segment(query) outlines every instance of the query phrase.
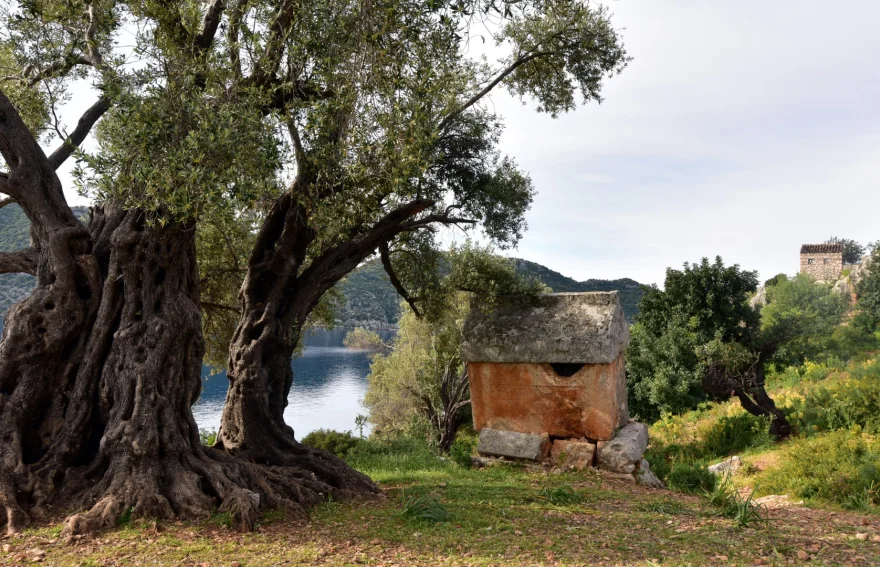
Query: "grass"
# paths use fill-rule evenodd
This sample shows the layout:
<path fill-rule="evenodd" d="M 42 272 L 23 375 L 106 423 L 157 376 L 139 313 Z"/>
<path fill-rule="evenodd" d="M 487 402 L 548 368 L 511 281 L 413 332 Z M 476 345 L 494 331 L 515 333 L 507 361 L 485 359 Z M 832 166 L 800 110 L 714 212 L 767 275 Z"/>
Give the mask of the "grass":
<path fill-rule="evenodd" d="M 243 566 L 283 565 L 447 565 L 454 566 L 585 565 L 754 565 L 756 560 L 769 565 L 784 565 L 797 560 L 798 553 L 821 541 L 821 550 L 814 552 L 816 565 L 875 565 L 880 559 L 877 543 L 855 539 L 855 534 L 866 530 L 859 515 L 817 516 L 805 523 L 803 515 L 819 511 L 774 511 L 772 523 L 754 520 L 751 505 L 724 514 L 704 495 L 689 495 L 638 487 L 592 471 L 556 473 L 507 465 L 470 469 L 443 458 L 415 439 L 390 442 L 367 441 L 347 457 L 382 484 L 384 498 L 359 502 L 328 502 L 313 509 L 310 523 L 289 522 L 278 512 L 264 517 L 256 532 L 241 534 L 229 528 L 222 514 L 200 523 L 153 523 L 135 519 L 95 539 L 63 543 L 56 525 L 26 533 L 25 538 L 10 540 L 11 552 L 0 555 L 0 565 L 24 563 L 14 558 L 34 547 L 48 552 L 43 564 L 63 566 L 103 565 L 229 565 L 236 560 Z"/>

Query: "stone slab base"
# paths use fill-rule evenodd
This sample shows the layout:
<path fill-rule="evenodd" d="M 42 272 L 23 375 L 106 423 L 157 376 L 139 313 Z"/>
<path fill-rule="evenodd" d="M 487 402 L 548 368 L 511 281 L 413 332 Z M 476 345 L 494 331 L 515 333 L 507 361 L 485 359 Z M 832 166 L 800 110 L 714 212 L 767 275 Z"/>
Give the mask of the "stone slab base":
<path fill-rule="evenodd" d="M 493 457 L 503 457 L 520 460 L 535 461 L 542 461 L 548 456 L 551 444 L 548 434 L 532 434 L 483 428 L 480 432 L 477 451 L 481 455 Z"/>

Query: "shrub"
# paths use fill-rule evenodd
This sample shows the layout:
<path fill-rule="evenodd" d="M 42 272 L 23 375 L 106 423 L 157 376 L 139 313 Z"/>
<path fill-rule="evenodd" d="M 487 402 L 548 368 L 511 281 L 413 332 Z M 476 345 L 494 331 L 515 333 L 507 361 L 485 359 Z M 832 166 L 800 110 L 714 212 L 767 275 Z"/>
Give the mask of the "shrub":
<path fill-rule="evenodd" d="M 766 446 L 771 443 L 771 438 L 768 432 L 770 417 L 759 417 L 746 413 L 742 413 L 734 416 L 723 416 L 703 432 L 701 444 L 701 454 L 708 458 L 718 458 L 741 452 L 746 449 Z"/>
<path fill-rule="evenodd" d="M 476 449 L 478 438 L 474 435 L 465 435 L 460 433 L 451 446 L 449 452 L 451 459 L 459 465 L 465 468 L 470 468 L 472 464 L 472 456 Z"/>
<path fill-rule="evenodd" d="M 342 432 L 324 429 L 319 429 L 310 433 L 302 439 L 302 443 L 312 447 L 329 451 L 339 457 L 344 457 L 362 441 L 362 440 L 354 436 L 351 431 Z"/>
<path fill-rule="evenodd" d="M 199 432 L 200 441 L 202 445 L 211 446 L 215 443 L 217 435 L 217 430 L 209 430 L 201 429 Z"/>
<path fill-rule="evenodd" d="M 836 431 L 816 437 L 793 442 L 783 454 L 777 467 L 766 472 L 761 482 L 762 493 L 787 493 L 799 498 L 820 500 L 845 506 L 862 507 L 868 504 L 874 505 L 879 502 L 876 486 L 880 486 L 880 442 L 856 429 L 852 431 Z"/>
<path fill-rule="evenodd" d="M 850 370 L 850 375 L 815 387 L 807 391 L 803 397 L 793 398 L 784 409 L 790 421 L 801 433 L 809 435 L 821 431 L 843 430 L 858 427 L 870 433 L 880 433 L 880 366 L 876 363 Z"/>
<path fill-rule="evenodd" d="M 716 476 L 707 470 L 705 463 L 697 461 L 698 462 L 679 462 L 672 465 L 671 469 L 666 478 L 666 482 L 670 488 L 681 491 L 695 494 L 713 491 L 717 480 Z"/>

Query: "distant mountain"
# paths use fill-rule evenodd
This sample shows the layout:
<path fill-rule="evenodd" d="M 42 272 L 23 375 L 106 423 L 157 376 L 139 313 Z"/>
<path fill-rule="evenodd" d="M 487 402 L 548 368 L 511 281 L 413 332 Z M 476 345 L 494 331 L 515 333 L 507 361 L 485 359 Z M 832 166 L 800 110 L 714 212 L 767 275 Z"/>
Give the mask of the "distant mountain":
<path fill-rule="evenodd" d="M 400 316 L 400 299 L 385 273 L 380 261 L 376 259 L 365 263 L 353 272 L 339 285 L 346 300 L 340 310 L 337 318 L 340 326 L 352 327 L 387 328 L 396 326 Z M 631 279 L 577 281 L 537 263 L 516 259 L 516 269 L 524 275 L 535 277 L 556 292 L 618 291 L 624 312 L 630 322 L 637 311 L 642 292 L 639 283 Z M 21 209 L 16 205 L 10 205 L 0 209 L 0 252 L 17 250 L 26 247 L 29 242 L 28 228 L 29 222 Z M 0 323 L 9 306 L 23 298 L 34 286 L 34 277 L 24 274 L 1 274 L 0 279 Z M 85 216 L 87 208 L 79 207 L 73 209 L 78 216 Z"/>
<path fill-rule="evenodd" d="M 338 318 L 340 326 L 354 327 L 383 328 L 396 326 L 400 315 L 399 298 L 383 269 L 379 260 L 372 260 L 365 263 L 352 273 L 339 287 L 347 300 L 346 305 L 339 311 Z M 591 279 L 579 282 L 537 263 L 515 258 L 516 270 L 524 275 L 535 277 L 556 292 L 618 291 L 622 307 L 628 321 L 632 322 L 632 318 L 638 311 L 638 304 L 643 292 L 639 283 L 629 278 L 606 280 Z"/>
<path fill-rule="evenodd" d="M 550 269 L 540 264 L 520 259 L 515 259 L 517 270 L 521 273 L 536 277 L 555 292 L 582 292 L 605 291 L 618 291 L 622 307 L 627 320 L 631 323 L 633 318 L 638 312 L 638 304 L 643 294 L 640 282 L 627 278 L 611 280 L 590 279 L 579 282 Z"/>

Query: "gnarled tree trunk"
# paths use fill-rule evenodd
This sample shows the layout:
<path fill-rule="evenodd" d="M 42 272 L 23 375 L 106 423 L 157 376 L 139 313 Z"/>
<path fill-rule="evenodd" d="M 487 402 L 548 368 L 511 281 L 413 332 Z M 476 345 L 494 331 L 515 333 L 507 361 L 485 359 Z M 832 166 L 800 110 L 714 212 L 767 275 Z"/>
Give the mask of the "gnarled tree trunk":
<path fill-rule="evenodd" d="M 73 533 L 111 526 L 121 516 L 194 519 L 204 517 L 216 510 L 229 511 L 240 526 L 251 527 L 262 510 L 283 508 L 299 516 L 331 494 L 337 498 L 375 490 L 373 483 L 328 453 L 293 444 L 283 463 L 270 463 L 201 446 L 191 407 L 200 393 L 200 373 L 203 350 L 193 229 L 174 223 L 161 228 L 146 226 L 143 213 L 109 207 L 94 210 L 92 253 L 75 256 L 71 278 L 61 279 L 50 265 L 31 296 L 10 310 L 0 350 L 0 429 L 3 433 L 0 497 L 6 513 L 0 517 L 9 532 L 20 530 L 30 515 L 38 518 L 53 510 L 88 511 L 70 517 L 66 528 Z"/>
<path fill-rule="evenodd" d="M 287 465 L 307 466 L 322 478 L 329 479 L 342 490 L 376 490 L 371 482 L 357 473 L 328 462 L 325 457 L 317 461 L 315 451 L 295 441 L 293 430 L 283 422 L 283 414 L 293 381 L 290 361 L 308 316 L 326 292 L 385 242 L 409 227 L 412 217 L 432 205 L 434 201 L 416 200 L 391 212 L 363 234 L 334 247 L 329 248 L 307 262 L 307 253 L 315 238 L 315 231 L 307 224 L 308 212 L 293 196 L 302 192 L 303 181 L 298 180 L 293 190 L 275 202 L 265 221 L 249 258 L 248 269 L 240 294 L 241 318 L 231 343 L 227 375 L 230 383 L 216 447 L 259 462 Z"/>

